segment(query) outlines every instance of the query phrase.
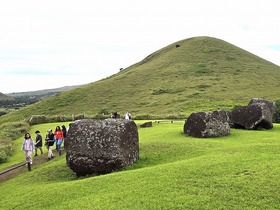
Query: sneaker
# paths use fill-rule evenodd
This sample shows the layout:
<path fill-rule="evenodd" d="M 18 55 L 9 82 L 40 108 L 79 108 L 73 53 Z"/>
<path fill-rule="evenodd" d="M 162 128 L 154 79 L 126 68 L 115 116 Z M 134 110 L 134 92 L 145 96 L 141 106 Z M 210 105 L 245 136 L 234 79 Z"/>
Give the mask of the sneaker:
<path fill-rule="evenodd" d="M 37 154 L 35 154 L 34 157 L 39 155 Z"/>
<path fill-rule="evenodd" d="M 52 159 L 55 157 L 51 156 Z"/>

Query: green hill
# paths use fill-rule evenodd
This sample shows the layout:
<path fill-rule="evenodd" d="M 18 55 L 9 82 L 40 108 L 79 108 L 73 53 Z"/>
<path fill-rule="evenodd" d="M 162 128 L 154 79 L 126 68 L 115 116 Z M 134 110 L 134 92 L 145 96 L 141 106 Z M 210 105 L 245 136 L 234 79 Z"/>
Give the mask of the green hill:
<path fill-rule="evenodd" d="M 219 109 L 230 109 L 237 105 L 244 105 L 248 103 L 251 98 L 258 97 L 270 100 L 278 99 L 280 95 L 280 67 L 229 43 L 215 38 L 207 37 L 197 37 L 179 41 L 169 45 L 151 54 L 141 61 L 105 79 L 68 91 L 47 98 L 37 103 L 5 116 L 5 119 L 24 119 L 36 114 L 61 115 L 83 114 L 90 115 L 95 115 L 104 110 L 111 112 L 115 110 L 122 115 L 127 110 L 134 115 L 143 115 L 148 114 L 159 115 L 187 115 L 194 111 L 209 111 Z"/>

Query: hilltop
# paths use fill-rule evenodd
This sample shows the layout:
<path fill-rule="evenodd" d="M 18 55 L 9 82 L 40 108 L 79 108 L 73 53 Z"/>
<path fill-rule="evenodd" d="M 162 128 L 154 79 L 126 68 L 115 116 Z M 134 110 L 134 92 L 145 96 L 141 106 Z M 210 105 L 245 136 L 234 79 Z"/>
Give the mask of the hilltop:
<path fill-rule="evenodd" d="M 188 39 L 182 40 L 173 43 L 151 54 L 139 62 L 127 68 L 122 70 L 118 73 L 102 80 L 78 87 L 72 90 L 62 92 L 54 96 L 49 97 L 37 103 L 21 109 L 4 117 L 12 119 L 22 119 L 27 118 L 34 114 L 61 115 L 81 114 L 92 115 L 94 116 L 99 113 L 106 112 L 110 113 L 115 110 L 122 114 L 127 110 L 134 115 L 187 115 L 194 111 L 209 111 L 219 109 L 232 109 L 234 106 L 247 104 L 251 98 L 257 97 L 272 100 L 278 99 L 280 92 L 280 67 L 247 51 L 222 40 L 210 37 L 196 37 Z"/>

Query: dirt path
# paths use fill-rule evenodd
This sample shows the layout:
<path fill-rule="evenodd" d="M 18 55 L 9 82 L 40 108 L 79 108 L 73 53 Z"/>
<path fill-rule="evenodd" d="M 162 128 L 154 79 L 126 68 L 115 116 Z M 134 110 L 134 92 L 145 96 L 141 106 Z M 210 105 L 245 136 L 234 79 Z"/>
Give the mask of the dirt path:
<path fill-rule="evenodd" d="M 3 182 L 10 179 L 15 177 L 20 174 L 24 172 L 28 172 L 28 168 L 27 165 L 25 165 L 20 167 L 19 167 L 10 171 L 0 175 L 0 182 Z M 33 164 L 31 166 L 32 169 L 35 168 L 40 165 L 49 161 L 46 152 L 45 154 L 36 156 L 37 157 L 33 157 Z M 54 158 L 58 157 L 58 152 L 54 151 L 53 151 L 54 155 Z M 14 167 L 15 165 L 14 165 L 9 168 L 5 170 L 1 171 L 2 172 Z M 62 150 L 62 154 L 64 154 L 64 150 Z M 22 162 L 17 164 L 16 165 L 18 165 L 20 164 L 24 162 Z"/>

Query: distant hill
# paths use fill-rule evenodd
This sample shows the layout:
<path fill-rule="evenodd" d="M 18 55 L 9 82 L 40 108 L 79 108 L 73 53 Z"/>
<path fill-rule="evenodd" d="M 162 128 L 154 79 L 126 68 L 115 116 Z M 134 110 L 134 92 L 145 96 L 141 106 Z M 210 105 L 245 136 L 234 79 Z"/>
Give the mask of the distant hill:
<path fill-rule="evenodd" d="M 39 96 L 43 98 L 49 96 L 54 95 L 56 94 L 64 91 L 73 89 L 78 87 L 81 85 L 77 85 L 75 86 L 66 86 L 58 88 L 48 89 L 32 91 L 22 92 L 15 92 L 6 94 L 6 95 L 14 98 L 15 97 L 30 97 Z"/>
<path fill-rule="evenodd" d="M 13 100 L 13 98 L 0 92 L 0 100 Z"/>
<path fill-rule="evenodd" d="M 182 114 L 187 115 L 194 111 L 210 111 L 218 109 L 230 109 L 237 105 L 244 105 L 248 103 L 251 98 L 257 97 L 272 100 L 280 98 L 280 67 L 249 52 L 222 40 L 210 37 L 195 37 L 173 43 L 151 54 L 139 62 L 105 79 L 82 86 L 69 91 L 65 91 L 53 96 L 47 98 L 37 103 L 21 109 L 15 113 L 11 113 L 10 118 L 23 119 L 35 114 L 62 115 L 80 114 L 95 115 L 101 112 L 111 112 L 115 110 L 122 114 L 127 110 L 134 115 L 178 115 Z"/>
<path fill-rule="evenodd" d="M 67 86 L 59 88 L 42 90 L 41 90 L 25 92 L 17 92 L 6 94 L 6 97 L 0 97 L 0 108 L 17 109 L 24 107 L 42 100 L 43 99 L 47 97 L 52 96 L 59 93 L 64 91 L 73 89 L 80 86 Z"/>

